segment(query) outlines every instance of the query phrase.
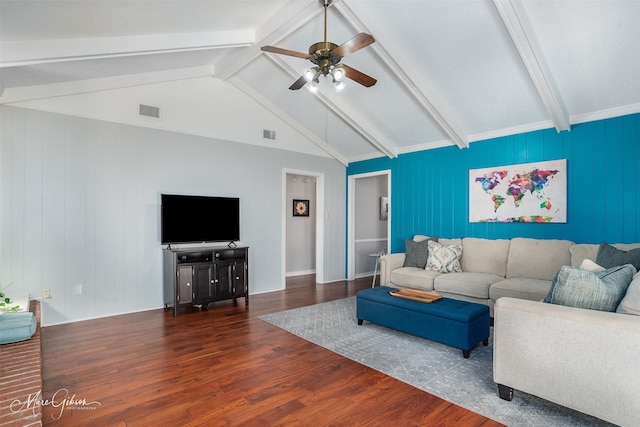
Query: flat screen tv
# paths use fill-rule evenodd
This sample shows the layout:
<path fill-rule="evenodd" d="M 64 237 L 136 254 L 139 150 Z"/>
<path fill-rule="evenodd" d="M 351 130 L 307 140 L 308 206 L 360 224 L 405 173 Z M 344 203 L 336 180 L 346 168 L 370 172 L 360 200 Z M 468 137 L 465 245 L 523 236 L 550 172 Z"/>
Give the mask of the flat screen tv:
<path fill-rule="evenodd" d="M 161 244 L 219 242 L 232 242 L 240 240 L 240 198 L 161 194 Z"/>

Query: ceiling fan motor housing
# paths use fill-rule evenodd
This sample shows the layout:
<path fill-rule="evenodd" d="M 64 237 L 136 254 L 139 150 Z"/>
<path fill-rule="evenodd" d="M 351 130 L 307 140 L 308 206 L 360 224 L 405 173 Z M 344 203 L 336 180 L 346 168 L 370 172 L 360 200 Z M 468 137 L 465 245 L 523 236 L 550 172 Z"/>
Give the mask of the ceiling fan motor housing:
<path fill-rule="evenodd" d="M 329 73 L 331 67 L 336 65 L 341 61 L 342 57 L 333 53 L 332 50 L 339 46 L 330 42 L 319 42 L 310 46 L 309 51 L 310 56 L 309 60 L 320 67 L 322 73 L 325 75 Z"/>

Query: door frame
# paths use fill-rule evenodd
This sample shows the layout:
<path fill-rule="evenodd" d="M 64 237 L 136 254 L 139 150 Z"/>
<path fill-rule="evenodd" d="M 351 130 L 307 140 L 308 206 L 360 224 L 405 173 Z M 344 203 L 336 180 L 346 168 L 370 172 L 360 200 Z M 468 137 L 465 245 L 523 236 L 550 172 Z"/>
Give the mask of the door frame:
<path fill-rule="evenodd" d="M 315 254 L 316 283 L 324 283 L 324 212 L 325 198 L 324 194 L 325 178 L 324 173 L 311 171 L 283 168 L 282 173 L 282 199 L 281 206 L 282 232 L 281 239 L 282 243 L 281 260 L 281 288 L 285 290 L 286 284 L 286 256 L 287 252 L 286 237 L 286 219 L 289 212 L 290 205 L 287 199 L 287 174 L 315 177 L 316 181 L 316 187 L 314 204 L 316 221 L 315 226 L 316 241 Z"/>
<path fill-rule="evenodd" d="M 391 200 L 391 169 L 352 175 L 348 176 L 348 194 L 347 198 L 348 222 L 347 226 L 348 230 L 347 235 L 347 280 L 355 280 L 355 242 L 356 238 L 355 233 L 355 216 L 357 207 L 355 200 L 355 195 L 356 181 L 359 179 L 377 176 L 387 176 L 388 193 L 389 201 Z M 387 227 L 387 252 L 390 252 L 391 237 L 392 203 L 390 202 L 389 207 Z"/>

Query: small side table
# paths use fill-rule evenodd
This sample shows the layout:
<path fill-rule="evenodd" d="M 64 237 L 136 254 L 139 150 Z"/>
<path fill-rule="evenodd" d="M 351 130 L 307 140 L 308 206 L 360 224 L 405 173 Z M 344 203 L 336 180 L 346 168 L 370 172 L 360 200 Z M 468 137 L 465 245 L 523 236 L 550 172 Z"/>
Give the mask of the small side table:
<path fill-rule="evenodd" d="M 375 259 L 374 273 L 372 281 L 372 288 L 375 287 L 376 277 L 377 275 L 379 258 L 385 255 L 386 255 L 386 253 L 378 252 L 379 253 L 375 253 L 369 254 L 369 257 L 371 257 Z"/>

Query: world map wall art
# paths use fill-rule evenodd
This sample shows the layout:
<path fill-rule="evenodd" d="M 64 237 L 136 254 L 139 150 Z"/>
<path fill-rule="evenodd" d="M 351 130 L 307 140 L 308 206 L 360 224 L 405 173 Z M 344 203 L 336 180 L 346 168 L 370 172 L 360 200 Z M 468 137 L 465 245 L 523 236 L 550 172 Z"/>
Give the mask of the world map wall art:
<path fill-rule="evenodd" d="M 528 223 L 566 223 L 567 213 L 567 172 L 566 159 L 469 170 L 469 222 L 505 222 Z"/>

